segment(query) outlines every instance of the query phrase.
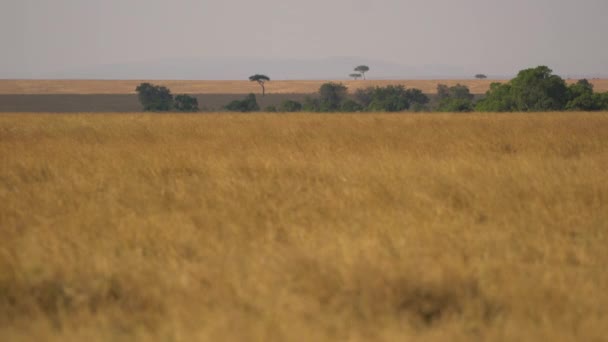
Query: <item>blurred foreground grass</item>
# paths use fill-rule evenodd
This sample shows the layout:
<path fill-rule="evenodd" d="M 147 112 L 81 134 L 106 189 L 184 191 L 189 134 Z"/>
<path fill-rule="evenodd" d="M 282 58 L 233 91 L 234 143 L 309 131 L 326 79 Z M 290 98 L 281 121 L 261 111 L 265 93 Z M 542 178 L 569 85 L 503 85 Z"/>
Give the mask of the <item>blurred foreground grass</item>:
<path fill-rule="evenodd" d="M 248 341 L 390 341 L 418 338 L 441 341 L 599 341 L 605 339 L 608 318 L 608 113 L 550 113 L 546 114 L 402 115 L 317 115 L 313 114 L 197 115 L 120 114 L 112 115 L 0 115 L 0 341 L 147 341 L 239 340 Z"/>

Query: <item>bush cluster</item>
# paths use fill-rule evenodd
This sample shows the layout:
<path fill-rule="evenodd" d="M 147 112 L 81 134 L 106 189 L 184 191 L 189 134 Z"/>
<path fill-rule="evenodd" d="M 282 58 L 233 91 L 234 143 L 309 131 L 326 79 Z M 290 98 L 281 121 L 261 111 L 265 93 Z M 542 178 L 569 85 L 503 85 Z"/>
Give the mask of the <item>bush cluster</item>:
<path fill-rule="evenodd" d="M 553 74 L 551 69 L 544 65 L 519 71 L 516 77 L 505 83 L 492 83 L 484 98 L 476 102 L 468 87 L 458 84 L 450 87 L 441 83 L 437 87 L 437 100 L 430 104 L 430 99 L 418 89 L 407 89 L 401 85 L 390 85 L 383 87 L 370 87 L 356 90 L 353 95 L 349 97 L 347 87 L 341 83 L 330 82 L 321 85 L 316 95 L 305 98 L 303 103 L 292 100 L 285 100 L 279 107 L 270 106 L 265 109 L 270 112 L 297 112 L 301 111 L 318 112 L 349 112 L 372 111 L 388 112 L 415 111 L 464 112 L 478 111 L 483 112 L 510 112 L 559 111 L 565 110 L 578 111 L 589 111 L 608 110 L 608 93 L 594 93 L 593 85 L 584 79 L 568 86 L 562 78 Z M 175 99 L 168 88 L 147 83 L 141 83 L 136 89 L 144 111 L 168 111 L 195 112 L 199 110 L 197 98 L 189 95 L 177 95 Z M 243 112 L 260 111 L 255 94 L 249 94 L 244 99 L 232 101 L 223 108 L 228 111 Z M 265 75 L 256 75 L 268 79 Z"/>
<path fill-rule="evenodd" d="M 248 112 L 259 111 L 260 108 L 257 102 L 255 94 L 249 93 L 244 99 L 240 100 L 235 100 L 231 102 L 223 108 L 229 111 L 240 112 Z"/>
<path fill-rule="evenodd" d="M 170 91 L 167 87 L 154 85 L 149 83 L 142 83 L 135 89 L 138 94 L 138 98 L 143 107 L 143 111 L 149 111 L 160 112 L 174 110 L 184 112 L 195 112 L 199 110 L 198 105 L 198 100 L 192 96 L 184 94 L 178 95 L 174 98 Z"/>
<path fill-rule="evenodd" d="M 450 87 L 440 83 L 437 87 L 437 97 L 439 101 L 438 105 L 436 109 L 440 112 L 469 112 L 473 111 L 474 107 L 473 101 L 474 95 L 470 93 L 469 88 L 460 84 Z"/>
<path fill-rule="evenodd" d="M 303 110 L 315 112 L 350 112 L 369 111 L 398 112 L 408 110 L 413 104 L 419 109 L 429 102 L 429 98 L 418 89 L 406 89 L 401 85 L 391 85 L 384 87 L 370 87 L 363 89 L 358 89 L 354 94 L 354 99 L 347 96 L 347 89 L 344 85 L 337 83 L 325 83 L 320 88 L 317 97 L 307 97 L 303 106 Z"/>
<path fill-rule="evenodd" d="M 553 74 L 551 69 L 545 66 L 521 70 L 515 78 L 505 84 L 495 83 L 491 84 L 490 90 L 486 93 L 486 97 L 478 102 L 475 107 L 476 111 L 489 112 L 523 112 L 575 110 L 586 111 L 608 110 L 608 93 L 594 93 L 593 86 L 586 79 L 580 80 L 576 83 L 568 86 L 562 78 Z"/>

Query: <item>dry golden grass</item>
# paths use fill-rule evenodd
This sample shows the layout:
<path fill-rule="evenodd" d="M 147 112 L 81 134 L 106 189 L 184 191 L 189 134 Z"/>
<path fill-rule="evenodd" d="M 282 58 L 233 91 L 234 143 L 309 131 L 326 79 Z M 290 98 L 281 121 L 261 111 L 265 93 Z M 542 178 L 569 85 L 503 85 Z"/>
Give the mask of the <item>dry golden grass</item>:
<path fill-rule="evenodd" d="M 136 80 L 0 80 L 0 94 L 134 94 L 136 86 L 145 81 Z M 165 85 L 171 89 L 173 93 L 210 94 L 223 94 L 227 93 L 236 94 L 258 93 L 261 89 L 256 82 L 242 81 L 178 81 L 158 80 L 146 82 Z M 437 84 L 441 83 L 451 86 L 459 83 L 468 86 L 473 94 L 482 94 L 488 90 L 491 83 L 498 80 L 476 80 L 466 79 L 464 80 L 378 80 L 356 81 L 350 80 L 334 81 L 344 83 L 350 91 L 371 86 L 381 86 L 401 84 L 409 88 L 417 88 L 426 93 L 436 93 Z M 312 93 L 317 92 L 320 86 L 327 81 L 314 80 L 312 81 L 271 81 L 266 84 L 267 93 L 281 94 L 298 93 Z M 595 91 L 608 91 L 608 79 L 595 79 L 590 81 L 595 87 Z M 569 84 L 576 80 L 568 80 Z M 505 82 L 503 79 L 498 82 Z"/>
<path fill-rule="evenodd" d="M 414 338 L 433 341 L 605 341 L 608 322 L 608 113 L 550 113 L 546 114 L 302 115 L 165 115 L 143 114 L 89 115 L 0 115 L 0 341 L 402 341 Z"/>

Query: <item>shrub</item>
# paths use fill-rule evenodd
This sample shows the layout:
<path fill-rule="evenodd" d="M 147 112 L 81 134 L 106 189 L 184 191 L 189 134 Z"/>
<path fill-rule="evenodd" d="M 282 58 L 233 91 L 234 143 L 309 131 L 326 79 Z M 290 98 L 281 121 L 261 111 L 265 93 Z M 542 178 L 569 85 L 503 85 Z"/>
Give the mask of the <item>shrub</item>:
<path fill-rule="evenodd" d="M 169 89 L 163 86 L 156 86 L 152 84 L 148 83 L 142 83 L 135 89 L 138 94 L 138 98 L 143 107 L 143 111 L 169 111 L 172 107 L 173 101 L 173 97 Z"/>
<path fill-rule="evenodd" d="M 242 100 L 235 100 L 231 102 L 223 108 L 229 111 L 242 112 L 247 112 L 258 111 L 260 108 L 257 102 L 255 94 L 249 94 Z"/>
<path fill-rule="evenodd" d="M 342 102 L 345 100 L 347 93 L 347 87 L 340 83 L 336 83 L 330 82 L 322 85 L 319 90 L 319 110 L 325 112 L 338 111 L 341 107 Z"/>
<path fill-rule="evenodd" d="M 355 92 L 354 97 L 364 109 L 375 111 L 394 112 L 406 110 L 413 104 L 423 105 L 429 102 L 429 98 L 420 90 L 415 88 L 407 89 L 401 85 L 389 85 L 385 87 L 370 87 L 363 89 L 359 89 Z"/>
<path fill-rule="evenodd" d="M 538 67 L 523 70 L 518 73 L 517 77 L 510 81 L 512 97 L 515 106 L 514 110 L 519 111 L 544 111 L 563 110 L 566 104 L 568 96 L 568 90 L 564 80 L 560 77 L 552 74 L 552 70 L 545 66 Z"/>
<path fill-rule="evenodd" d="M 357 89 L 354 94 L 354 98 L 365 108 L 369 106 L 373 99 L 373 95 L 374 89 L 373 87 L 368 87 L 364 89 Z"/>
<path fill-rule="evenodd" d="M 479 102 L 476 108 L 481 111 L 545 111 L 564 110 L 570 96 L 569 90 L 564 81 L 561 77 L 552 74 L 552 70 L 545 66 L 537 66 L 539 67 L 521 70 L 516 77 L 508 83 L 503 85 L 495 83 L 492 84 L 490 89 L 486 94 L 486 98 Z"/>
<path fill-rule="evenodd" d="M 511 84 L 503 84 L 494 82 L 490 85 L 490 89 L 486 92 L 486 96 L 482 100 L 478 101 L 475 107 L 476 111 L 487 112 L 497 112 L 514 111 L 515 105 L 511 93 Z"/>
<path fill-rule="evenodd" d="M 472 102 L 474 95 L 470 93 L 469 87 L 459 84 L 449 87 L 443 84 L 438 84 L 437 89 L 438 98 L 440 99 L 437 110 L 443 112 L 468 112 L 472 111 L 474 107 Z"/>
<path fill-rule="evenodd" d="M 471 94 L 469 89 L 466 85 L 457 84 L 454 86 L 449 87 L 443 84 L 438 84 L 437 89 L 438 99 L 443 100 L 448 98 L 457 99 L 463 99 L 472 100 L 475 95 Z"/>
<path fill-rule="evenodd" d="M 601 93 L 595 94 L 593 92 L 593 85 L 585 79 L 583 79 L 568 87 L 569 100 L 565 108 L 567 110 L 594 111 L 605 109 L 607 108 L 603 102 L 603 97 Z"/>
<path fill-rule="evenodd" d="M 317 98 L 307 96 L 304 101 L 303 108 L 304 111 L 313 112 L 319 112 L 321 111 L 321 107 L 320 100 Z"/>
<path fill-rule="evenodd" d="M 198 105 L 198 101 L 195 97 L 188 95 L 183 94 L 181 95 L 177 95 L 175 98 L 174 104 L 174 108 L 178 111 L 185 112 L 195 112 L 199 111 Z"/>
<path fill-rule="evenodd" d="M 373 89 L 372 95 L 372 100 L 368 107 L 369 110 L 374 111 L 397 112 L 408 109 L 410 105 L 408 95 L 404 86 L 400 85 L 394 86 L 390 85 L 385 87 L 377 87 Z"/>
<path fill-rule="evenodd" d="M 406 95 L 408 99 L 411 104 L 422 105 L 429 103 L 429 98 L 419 89 L 416 88 L 406 89 Z"/>

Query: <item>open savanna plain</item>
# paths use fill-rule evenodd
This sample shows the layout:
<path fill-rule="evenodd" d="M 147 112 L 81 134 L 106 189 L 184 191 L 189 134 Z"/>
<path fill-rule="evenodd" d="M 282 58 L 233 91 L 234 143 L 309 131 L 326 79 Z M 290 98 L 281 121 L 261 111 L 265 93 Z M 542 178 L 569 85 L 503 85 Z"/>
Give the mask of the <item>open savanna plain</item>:
<path fill-rule="evenodd" d="M 197 98 L 201 111 L 208 112 L 220 111 L 231 101 L 243 99 L 244 94 L 253 93 L 258 94 L 257 100 L 261 108 L 272 106 L 279 108 L 284 101 L 291 100 L 303 102 L 307 96 L 315 96 L 322 84 L 331 81 L 313 80 L 279 80 L 266 83 L 266 96 L 260 96 L 261 88 L 257 83 L 244 80 L 235 81 L 181 80 L 0 80 L 0 112 L 46 112 L 63 113 L 102 112 L 106 113 L 138 111 L 142 109 L 135 90 L 138 85 L 144 82 L 167 86 L 175 94 L 191 94 Z M 333 80 L 347 86 L 351 97 L 357 89 L 371 87 L 393 85 L 402 85 L 408 88 L 419 88 L 433 100 L 438 84 L 452 86 L 458 84 L 467 85 L 472 94 L 481 95 L 485 93 L 493 82 L 507 82 L 503 80 L 481 80 L 464 79 L 456 80 Z M 595 91 L 600 92 L 608 91 L 608 79 L 591 79 Z M 577 82 L 569 78 L 568 83 Z"/>
<path fill-rule="evenodd" d="M 0 114 L 0 341 L 401 341 L 414 339 L 433 341 L 607 341 L 608 311 L 608 113 L 466 114 L 334 114 L 173 115 L 124 113 L 103 115 Z"/>
<path fill-rule="evenodd" d="M 224 81 L 220 80 L 0 80 L 0 94 L 24 95 L 33 94 L 59 95 L 64 94 L 136 94 L 135 88 L 143 82 L 148 82 L 169 87 L 175 93 L 198 94 L 244 94 L 261 92 L 258 83 L 245 80 Z M 494 81 L 490 80 L 360 80 L 356 81 L 350 80 L 340 80 L 335 82 L 343 83 L 352 91 L 370 86 L 381 86 L 401 84 L 409 88 L 418 88 L 427 93 L 436 92 L 436 87 L 438 83 L 453 85 L 458 83 L 465 84 L 470 87 L 472 93 L 484 93 Z M 266 83 L 266 89 L 269 94 L 308 94 L 317 92 L 322 84 L 331 81 L 323 80 L 274 80 Z M 606 85 L 608 89 L 608 79 Z"/>
<path fill-rule="evenodd" d="M 257 83 L 244 80 L 136 80 L 0 80 L 0 94 L 15 95 L 101 95 L 136 94 L 135 88 L 143 82 L 167 86 L 175 93 L 194 94 L 237 94 L 260 93 L 260 88 Z M 394 85 L 402 85 L 408 88 L 417 88 L 427 94 L 436 93 L 437 85 L 442 84 L 450 86 L 458 84 L 466 85 L 473 94 L 484 94 L 493 82 L 506 82 L 506 80 L 476 79 L 451 79 L 447 80 L 338 80 L 331 81 L 323 80 L 274 80 L 266 83 L 266 91 L 270 94 L 307 94 L 316 93 L 321 85 L 327 82 L 334 82 L 341 83 L 348 87 L 350 92 L 367 87 Z M 589 82 L 594 85 L 594 90 L 598 92 L 608 91 L 608 79 L 590 79 Z M 565 81 L 570 84 L 578 80 L 569 79 Z"/>

